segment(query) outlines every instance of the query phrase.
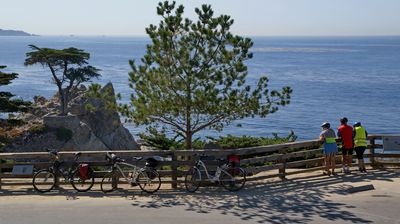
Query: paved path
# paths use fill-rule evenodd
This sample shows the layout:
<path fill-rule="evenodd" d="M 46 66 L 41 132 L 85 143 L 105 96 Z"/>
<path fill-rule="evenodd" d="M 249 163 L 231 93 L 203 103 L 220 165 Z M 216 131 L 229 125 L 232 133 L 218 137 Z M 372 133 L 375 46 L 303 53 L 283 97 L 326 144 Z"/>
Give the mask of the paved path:
<path fill-rule="evenodd" d="M 400 223 L 400 171 L 376 170 L 364 175 L 355 174 L 344 176 L 340 174 L 334 177 L 321 176 L 318 172 L 311 176 L 298 176 L 294 179 L 282 182 L 278 181 L 249 186 L 245 189 L 236 193 L 227 192 L 222 189 L 214 187 L 202 188 L 199 193 L 191 194 L 181 191 L 163 190 L 154 195 L 141 194 L 138 189 L 119 192 L 106 195 L 97 191 L 81 194 L 77 194 L 70 191 L 56 192 L 44 195 L 40 195 L 30 190 L 22 189 L 18 191 L 14 189 L 0 191 L 0 224 L 47 224 L 68 223 L 125 224 L 144 223 L 149 224 L 172 223 L 176 224 L 183 223 L 187 224 L 208 223 L 353 223 Z M 360 192 L 352 194 L 347 193 L 348 188 L 372 183 L 376 189 L 371 191 Z"/>

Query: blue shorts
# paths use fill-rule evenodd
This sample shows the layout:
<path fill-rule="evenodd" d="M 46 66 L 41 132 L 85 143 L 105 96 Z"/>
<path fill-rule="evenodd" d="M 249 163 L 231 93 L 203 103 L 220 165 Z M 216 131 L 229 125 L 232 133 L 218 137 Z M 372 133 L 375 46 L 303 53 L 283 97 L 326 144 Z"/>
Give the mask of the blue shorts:
<path fill-rule="evenodd" d="M 331 144 L 324 143 L 323 155 L 324 153 L 325 155 L 332 154 L 336 154 L 338 153 L 338 149 L 336 143 L 329 143 Z"/>

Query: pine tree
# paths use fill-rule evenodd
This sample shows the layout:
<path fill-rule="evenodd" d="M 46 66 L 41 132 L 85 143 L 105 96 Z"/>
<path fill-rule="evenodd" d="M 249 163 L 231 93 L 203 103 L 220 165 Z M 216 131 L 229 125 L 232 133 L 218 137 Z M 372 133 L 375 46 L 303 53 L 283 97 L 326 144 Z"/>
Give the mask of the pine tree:
<path fill-rule="evenodd" d="M 68 104 L 71 91 L 80 85 L 81 83 L 89 81 L 93 78 L 97 78 L 100 76 L 99 72 L 100 70 L 87 64 L 90 57 L 90 54 L 81 49 L 73 48 L 73 47 L 60 50 L 48 48 L 40 48 L 34 45 L 29 45 L 33 51 L 26 53 L 25 66 L 29 65 L 40 64 L 49 68 L 54 82 L 57 86 L 60 99 L 61 112 L 60 115 L 66 115 L 68 112 Z"/>
<path fill-rule="evenodd" d="M 192 138 L 195 133 L 205 129 L 214 129 L 219 131 L 236 120 L 256 116 L 264 117 L 277 111 L 279 106 L 284 106 L 290 102 L 291 88 L 286 86 L 280 91 L 268 91 L 268 77 L 260 77 L 254 89 L 245 84 L 248 73 L 245 61 L 252 58 L 250 49 L 253 45 L 251 39 L 231 34 L 230 29 L 234 21 L 227 15 L 215 16 L 210 4 L 194 9 L 199 19 L 195 22 L 183 17 L 184 7 L 180 4 L 177 8 L 174 3 L 160 2 L 157 8 L 157 14 L 162 17 L 159 25 L 150 25 L 146 30 L 151 40 L 146 53 L 141 59 L 141 64 L 137 65 L 134 61 L 129 61 L 132 68 L 130 75 L 130 86 L 133 90 L 130 104 L 122 106 L 122 111 L 137 124 L 163 125 L 184 138 L 188 149 L 192 148 Z"/>

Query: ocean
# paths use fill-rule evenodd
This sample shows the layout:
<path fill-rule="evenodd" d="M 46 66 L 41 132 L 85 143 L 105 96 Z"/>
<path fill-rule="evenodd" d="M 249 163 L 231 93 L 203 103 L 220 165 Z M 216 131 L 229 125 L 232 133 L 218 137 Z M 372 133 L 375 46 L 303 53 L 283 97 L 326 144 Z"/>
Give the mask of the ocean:
<path fill-rule="evenodd" d="M 321 123 L 328 121 L 335 130 L 339 125 L 339 119 L 344 116 L 348 117 L 350 122 L 360 121 L 370 134 L 400 134 L 400 37 L 254 37 L 253 58 L 247 62 L 249 73 L 247 83 L 254 84 L 261 75 L 269 76 L 271 89 L 277 89 L 287 85 L 293 88 L 291 104 L 264 118 L 246 118 L 227 127 L 220 133 L 210 130 L 201 131 L 196 137 L 227 135 L 246 135 L 271 137 L 273 132 L 285 137 L 292 129 L 300 140 L 314 139 L 319 136 Z M 11 91 L 22 99 L 31 100 L 36 95 L 51 97 L 56 92 L 56 86 L 52 83 L 49 70 L 40 66 L 24 67 L 25 53 L 29 51 L 28 45 L 33 44 L 40 47 L 57 48 L 77 47 L 91 53 L 90 64 L 101 69 L 102 78 L 93 81 L 102 84 L 112 82 L 117 92 L 121 93 L 125 103 L 132 91 L 128 86 L 128 74 L 131 70 L 127 60 L 134 59 L 139 62 L 149 41 L 148 37 L 110 37 L 40 36 L 38 37 L 0 37 L 0 65 L 8 65 L 5 71 L 20 73 L 19 78 L 9 85 L 0 87 L 0 91 Z M 125 126 L 135 135 L 144 131 L 144 127 L 138 127 L 126 122 Z"/>

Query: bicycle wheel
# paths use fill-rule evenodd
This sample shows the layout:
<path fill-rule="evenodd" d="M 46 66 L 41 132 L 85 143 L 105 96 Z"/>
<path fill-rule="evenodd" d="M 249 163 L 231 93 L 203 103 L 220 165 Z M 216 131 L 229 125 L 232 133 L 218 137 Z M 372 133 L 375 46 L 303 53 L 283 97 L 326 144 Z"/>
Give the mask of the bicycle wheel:
<path fill-rule="evenodd" d="M 107 173 L 106 173 L 101 182 L 101 190 L 105 193 L 111 192 L 117 189 L 118 184 L 119 180 L 119 173 L 116 171 L 111 171 Z"/>
<path fill-rule="evenodd" d="M 32 182 L 34 189 L 42 193 L 48 192 L 54 188 L 56 182 L 56 178 L 54 173 L 51 171 L 47 169 L 43 169 L 45 170 L 40 170 L 34 174 Z"/>
<path fill-rule="evenodd" d="M 238 167 L 232 167 L 222 170 L 219 180 L 222 186 L 226 189 L 230 191 L 237 191 L 243 188 L 245 184 L 246 180 L 246 176 L 245 172 L 242 168 Z"/>
<path fill-rule="evenodd" d="M 136 180 L 137 184 L 138 184 L 142 191 L 149 193 L 153 193 L 159 190 L 159 189 L 161 185 L 161 180 L 159 174 L 156 170 L 148 169 L 144 169 L 146 170 L 140 170 L 138 176 Z"/>
<path fill-rule="evenodd" d="M 189 169 L 185 176 L 185 187 L 188 192 L 195 192 L 199 188 L 201 181 L 201 176 L 200 171 L 197 167 L 193 167 Z"/>
<path fill-rule="evenodd" d="M 76 191 L 81 192 L 85 192 L 91 189 L 94 184 L 94 181 L 93 172 L 89 167 L 88 175 L 89 173 L 88 178 L 83 178 L 81 177 L 79 169 L 75 170 L 72 175 L 71 182 L 71 184 Z"/>

